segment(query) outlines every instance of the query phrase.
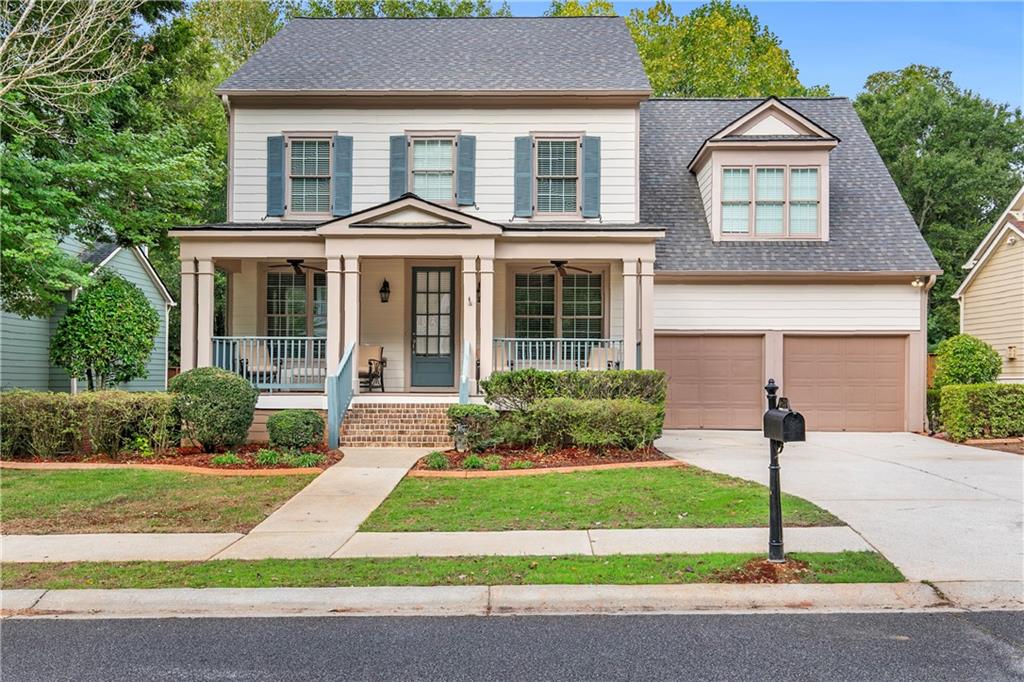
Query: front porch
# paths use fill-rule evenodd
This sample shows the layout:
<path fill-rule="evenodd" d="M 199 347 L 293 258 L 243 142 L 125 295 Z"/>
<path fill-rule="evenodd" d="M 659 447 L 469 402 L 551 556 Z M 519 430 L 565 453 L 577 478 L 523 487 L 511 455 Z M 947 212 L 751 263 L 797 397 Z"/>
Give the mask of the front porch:
<path fill-rule="evenodd" d="M 181 241 L 181 369 L 213 365 L 244 376 L 261 391 L 258 409 L 309 408 L 327 410 L 332 443 L 349 404 L 370 405 L 394 400 L 433 405 L 479 398 L 479 382 L 498 371 L 531 367 L 543 370 L 653 368 L 654 355 L 653 281 L 654 244 L 664 231 L 643 226 L 529 224 L 501 225 L 408 194 L 385 204 L 322 224 L 211 226 L 173 232 Z M 227 294 L 223 328 L 214 333 L 214 280 L 218 271 L 226 274 Z"/>

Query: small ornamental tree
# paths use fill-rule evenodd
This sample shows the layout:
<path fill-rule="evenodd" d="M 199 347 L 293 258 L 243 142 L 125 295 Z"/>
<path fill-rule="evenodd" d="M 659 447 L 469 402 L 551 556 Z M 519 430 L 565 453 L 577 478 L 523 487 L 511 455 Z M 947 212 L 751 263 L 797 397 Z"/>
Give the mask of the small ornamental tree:
<path fill-rule="evenodd" d="M 956 384 L 980 384 L 994 381 L 1001 370 L 1001 357 L 994 348 L 982 340 L 967 334 L 961 334 L 948 338 L 939 343 L 936 349 L 936 367 L 934 377 L 935 388 Z"/>
<path fill-rule="evenodd" d="M 116 274 L 103 272 L 69 304 L 66 315 L 58 323 L 50 345 L 50 358 L 52 363 L 63 368 L 73 377 L 87 380 L 89 390 L 102 389 L 113 384 L 126 382 L 146 375 L 146 363 L 152 353 L 160 322 L 159 317 L 141 289 Z"/>

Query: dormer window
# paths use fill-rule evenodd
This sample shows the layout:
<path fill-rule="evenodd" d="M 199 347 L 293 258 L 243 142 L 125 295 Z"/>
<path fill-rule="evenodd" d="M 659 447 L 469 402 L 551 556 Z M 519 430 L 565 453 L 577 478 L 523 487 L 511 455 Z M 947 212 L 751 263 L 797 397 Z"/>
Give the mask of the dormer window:
<path fill-rule="evenodd" d="M 829 240 L 829 153 L 840 143 L 836 137 L 787 104 L 774 98 L 769 98 L 728 124 L 704 142 L 688 166 L 696 178 L 712 241 L 761 240 Z"/>
<path fill-rule="evenodd" d="M 820 197 L 818 168 L 775 166 L 753 166 L 749 167 L 727 167 L 722 169 L 721 212 L 721 226 L 723 237 L 740 235 L 769 238 L 814 238 L 818 236 Z"/>

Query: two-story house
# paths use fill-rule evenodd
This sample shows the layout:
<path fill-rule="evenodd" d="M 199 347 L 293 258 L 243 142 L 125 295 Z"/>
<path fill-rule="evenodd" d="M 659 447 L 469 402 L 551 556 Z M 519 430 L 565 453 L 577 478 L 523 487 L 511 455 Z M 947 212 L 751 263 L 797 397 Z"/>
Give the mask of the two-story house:
<path fill-rule="evenodd" d="M 654 100 L 630 33 L 621 18 L 493 18 L 485 19 L 297 19 L 284 28 L 219 88 L 229 121 L 228 221 L 174 230 L 182 246 L 182 369 L 213 364 L 243 373 L 261 388 L 260 410 L 297 406 L 326 408 L 331 385 L 353 383 L 352 411 L 383 403 L 420 406 L 422 414 L 469 393 L 494 371 L 528 367 L 546 369 L 661 368 L 670 379 L 667 427 L 757 428 L 765 379 L 773 376 L 814 429 L 917 430 L 924 424 L 926 290 L 939 270 L 848 100 Z M 229 274 L 228 335 L 213 334 L 213 271 Z"/>

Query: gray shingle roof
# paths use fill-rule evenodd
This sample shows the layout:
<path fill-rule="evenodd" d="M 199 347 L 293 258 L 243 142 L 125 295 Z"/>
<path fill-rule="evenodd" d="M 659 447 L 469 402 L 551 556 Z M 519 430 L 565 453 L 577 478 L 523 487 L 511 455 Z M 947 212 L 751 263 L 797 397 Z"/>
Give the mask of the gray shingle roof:
<path fill-rule="evenodd" d="M 100 264 L 121 247 L 117 244 L 104 242 L 99 242 L 79 254 L 80 261 L 96 266 Z"/>
<path fill-rule="evenodd" d="M 384 19 L 294 19 L 222 84 L 217 92 L 264 90 L 305 91 L 649 91 L 649 84 L 628 28 L 623 18 L 605 17 L 561 18 L 502 18 Z"/>
<path fill-rule="evenodd" d="M 665 271 L 715 271 L 924 272 L 940 270 L 851 103 L 844 98 L 782 100 L 842 140 L 830 155 L 830 240 L 826 242 L 712 242 L 695 176 L 686 167 L 704 141 L 728 123 L 757 106 L 763 100 L 651 100 L 641 104 L 641 151 L 640 168 L 641 222 L 666 226 L 667 236 L 658 242 L 655 269 Z"/>

